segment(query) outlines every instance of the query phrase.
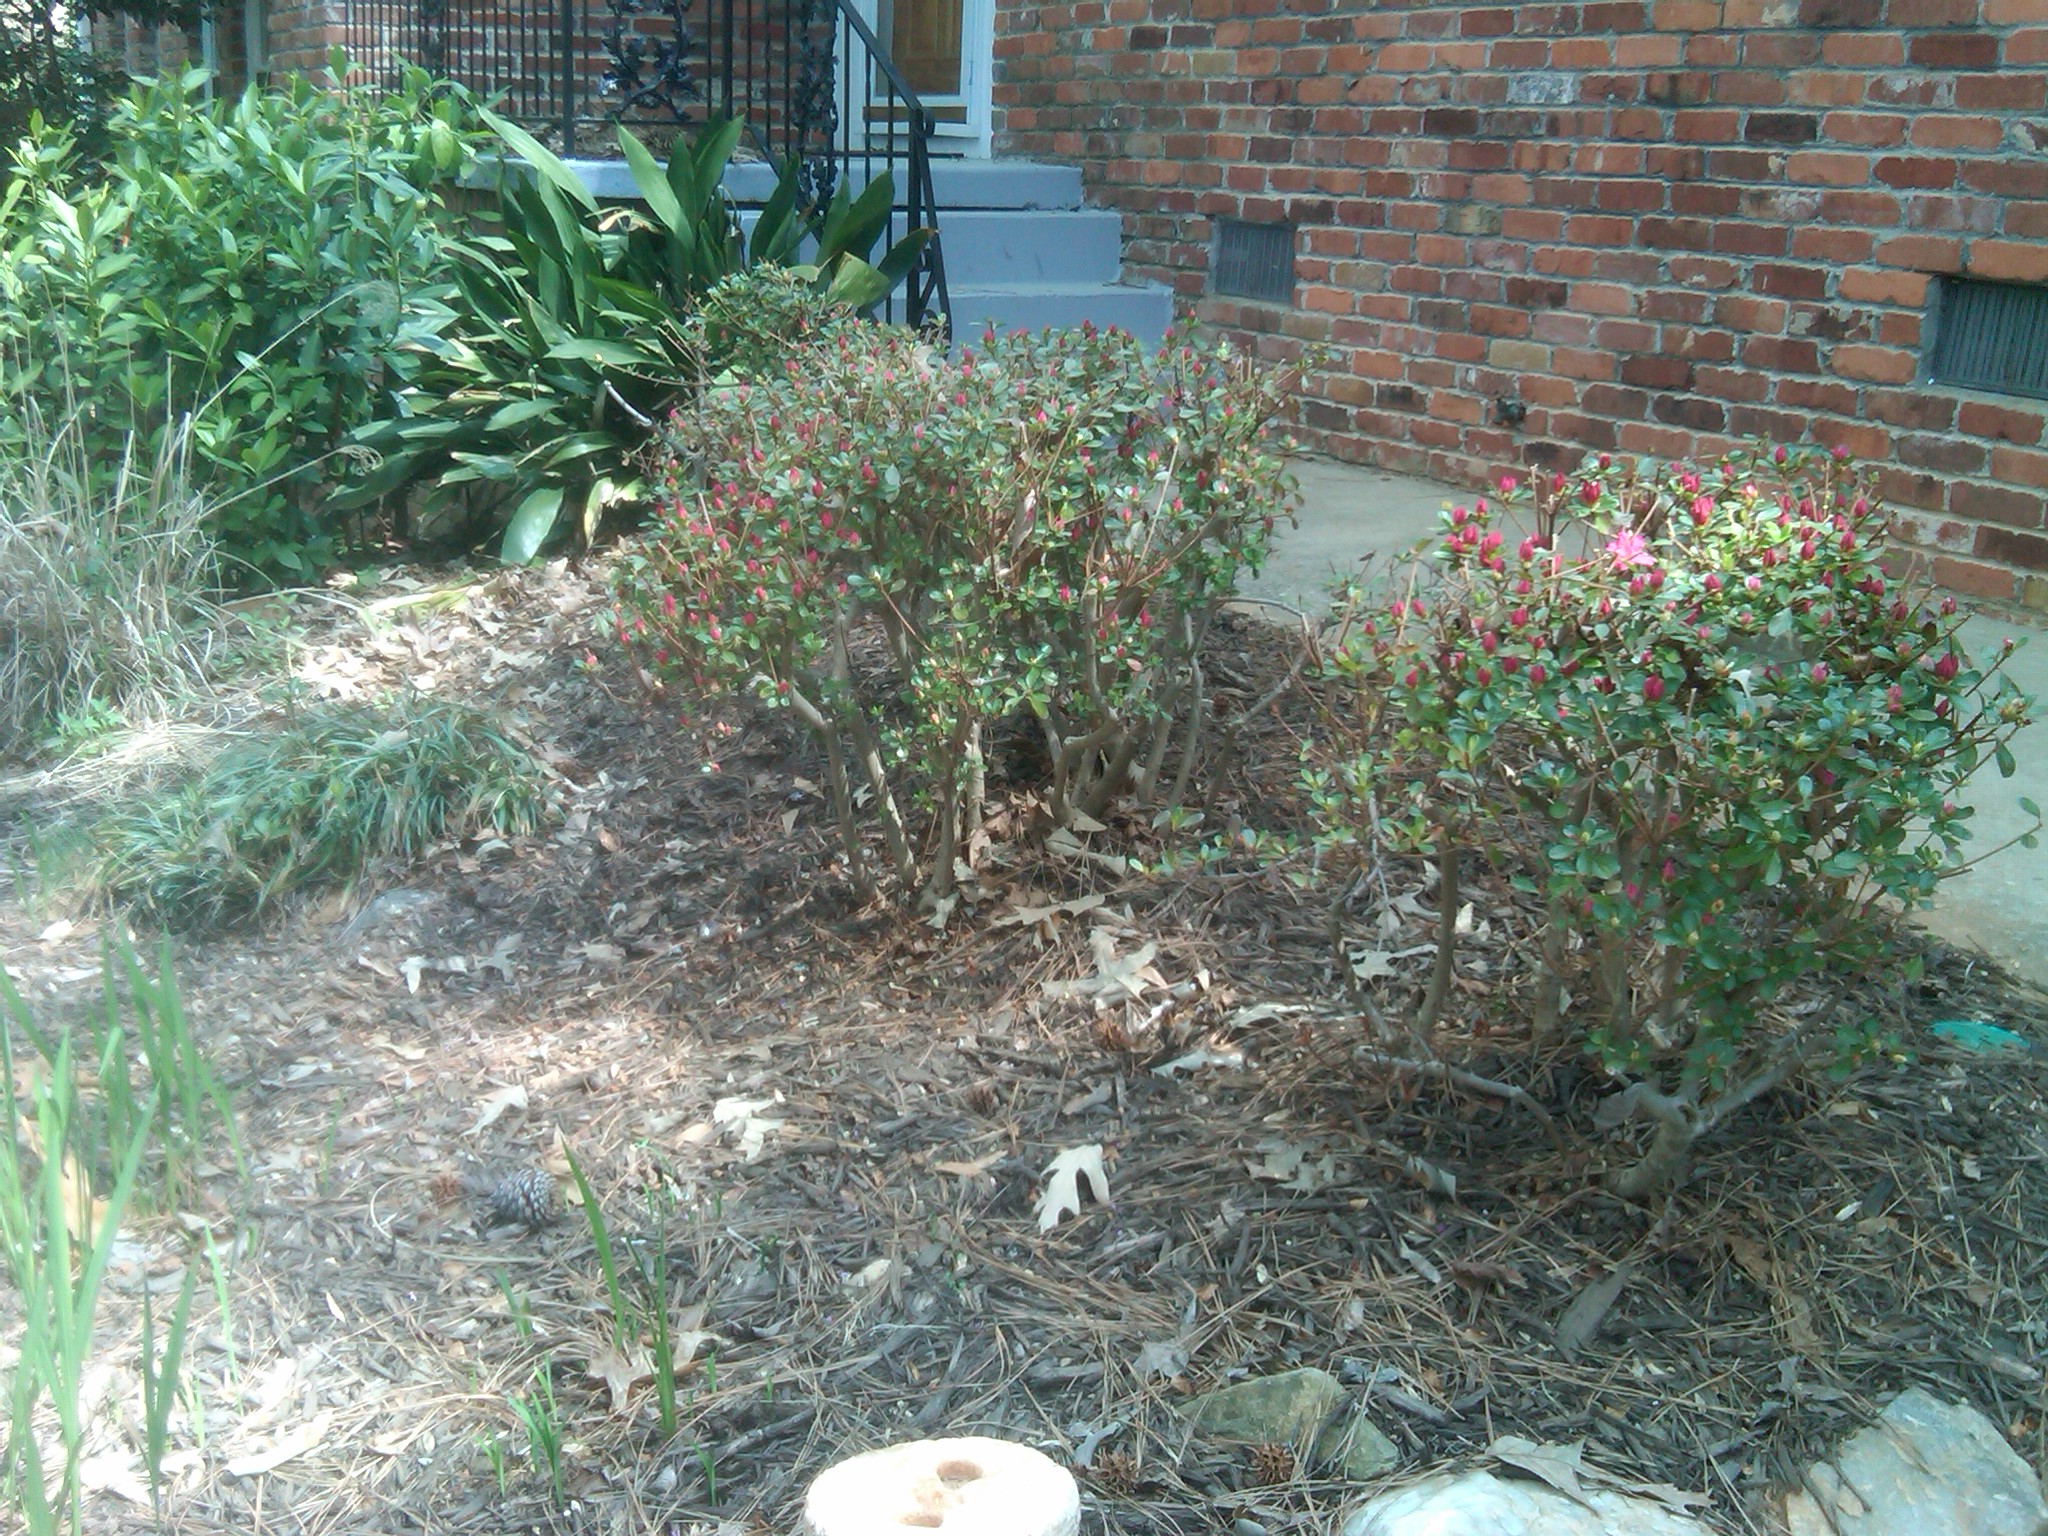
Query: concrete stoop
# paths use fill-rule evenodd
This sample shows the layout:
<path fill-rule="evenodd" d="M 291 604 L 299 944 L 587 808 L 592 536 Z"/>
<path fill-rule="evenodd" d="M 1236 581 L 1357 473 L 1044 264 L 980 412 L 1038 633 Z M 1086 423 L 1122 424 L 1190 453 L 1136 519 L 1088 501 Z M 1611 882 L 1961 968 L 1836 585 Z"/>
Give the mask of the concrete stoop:
<path fill-rule="evenodd" d="M 1078 168 L 1032 161 L 934 160 L 934 191 L 956 340 L 969 345 L 991 326 L 1000 332 L 1093 324 L 1123 328 L 1148 342 L 1158 342 L 1172 320 L 1172 296 L 1164 286 L 1121 282 L 1121 215 L 1084 206 Z M 578 160 L 568 162 L 598 198 L 637 201 L 637 189 L 622 161 Z M 758 207 L 773 189 L 773 174 L 764 163 L 740 163 L 729 168 L 725 185 L 742 208 Z M 850 180 L 856 193 L 866 180 L 857 165 Z"/>

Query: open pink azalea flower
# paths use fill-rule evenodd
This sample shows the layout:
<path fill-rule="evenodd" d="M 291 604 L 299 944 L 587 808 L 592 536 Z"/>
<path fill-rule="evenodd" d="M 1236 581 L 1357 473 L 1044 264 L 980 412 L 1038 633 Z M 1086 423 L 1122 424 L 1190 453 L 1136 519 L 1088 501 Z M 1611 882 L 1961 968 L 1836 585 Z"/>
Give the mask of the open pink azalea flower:
<path fill-rule="evenodd" d="M 1655 565 L 1655 558 L 1642 534 L 1631 528 L 1625 528 L 1614 534 L 1604 547 L 1613 560 L 1616 570 L 1622 570 L 1637 566 Z"/>

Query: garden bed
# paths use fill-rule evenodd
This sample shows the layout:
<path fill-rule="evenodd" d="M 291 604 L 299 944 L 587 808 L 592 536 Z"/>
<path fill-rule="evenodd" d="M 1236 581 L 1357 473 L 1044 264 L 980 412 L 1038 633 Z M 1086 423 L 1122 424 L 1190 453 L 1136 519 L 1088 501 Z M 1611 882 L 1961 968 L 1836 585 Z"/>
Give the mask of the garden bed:
<path fill-rule="evenodd" d="M 206 1432 L 177 1439 L 169 1510 L 187 1530 L 789 1529 L 808 1478 L 848 1452 L 915 1435 L 990 1433 L 1041 1445 L 1081 1475 L 1096 1529 L 1322 1531 L 1355 1490 L 1302 1471 L 1274 1483 L 1275 1458 L 1191 1439 L 1175 1406 L 1231 1379 L 1317 1364 L 1347 1380 L 1414 1470 L 1482 1453 L 1496 1435 L 1585 1444 L 1589 1463 L 1699 1496 L 1716 1525 L 1755 1529 L 1766 1498 L 1895 1391 L 1914 1382 L 1975 1402 L 2043 1466 L 2048 1186 L 2043 1058 L 1971 1056 L 1926 1033 L 1934 1019 L 1987 1019 L 2042 1039 L 2044 1002 L 1965 954 L 1930 950 L 1923 980 L 1858 998 L 1916 1057 L 1766 1095 L 1716 1136 L 1670 1201 L 1639 1208 L 1599 1192 L 1597 1170 L 1618 1148 L 1554 1139 L 1522 1108 L 1369 1065 L 1370 1035 L 1333 978 L 1324 897 L 1251 872 L 1135 877 L 1112 866 L 1163 850 L 1143 819 L 1048 850 L 995 769 L 988 839 L 947 927 L 846 900 L 808 749 L 778 721 L 650 703 L 623 661 L 582 664 L 603 575 L 560 567 L 479 581 L 458 601 L 306 617 L 301 676 L 342 696 L 408 682 L 516 717 L 561 774 L 565 819 L 533 839 L 444 848 L 379 889 L 179 954 L 187 1008 L 236 1090 L 253 1182 L 220 1171 L 203 1208 L 145 1226 L 111 1280 L 100 1344 L 112 1391 L 134 1393 L 142 1283 L 175 1289 L 194 1229 L 233 1255 L 226 1313 L 202 1298 L 188 1362 Z M 584 1168 L 622 1252 L 665 1250 L 673 1320 L 695 1346 L 676 1437 L 656 1433 L 651 1384 L 615 1357 L 603 1269 L 577 1209 L 538 1231 L 476 1228 L 475 1177 L 539 1164 L 567 1182 L 566 1151 Z M 1529 929 L 1514 897 L 1473 879 L 1471 928 L 1439 1043 L 1450 1060 L 1582 1103 L 1599 1084 L 1569 1056 L 1535 1067 L 1496 980 Z M 0 955 L 34 1004 L 96 997 L 98 933 L 14 900 L 0 910 Z M 1390 1012 L 1418 993 L 1430 964 L 1434 875 L 1412 861 L 1358 907 Z M 1205 808 L 1212 828 L 1285 819 L 1295 771 L 1290 722 L 1273 715 L 1238 745 L 1236 768 Z M 1113 1202 L 1039 1228 L 1041 1173 L 1063 1149 L 1101 1145 Z M 1219 686 L 1255 699 L 1286 665 L 1273 633 L 1237 619 L 1212 640 Z M 145 1525 L 136 1448 L 109 1438 L 98 1450 L 90 1526 Z M 566 1455 L 559 1501 L 531 1460 L 515 1405 L 548 1365 Z"/>

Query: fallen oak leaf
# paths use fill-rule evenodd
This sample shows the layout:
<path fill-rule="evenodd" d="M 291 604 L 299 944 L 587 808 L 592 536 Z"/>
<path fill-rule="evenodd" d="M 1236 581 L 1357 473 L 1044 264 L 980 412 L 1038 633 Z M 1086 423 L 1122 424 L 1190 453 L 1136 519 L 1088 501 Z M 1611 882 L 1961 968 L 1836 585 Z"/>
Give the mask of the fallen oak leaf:
<path fill-rule="evenodd" d="M 260 1476 L 323 1443 L 331 1414 L 323 1412 L 274 1443 L 267 1449 L 227 1461 L 223 1468 L 231 1477 L 244 1478 Z"/>
<path fill-rule="evenodd" d="M 1545 1445 L 1512 1435 L 1499 1437 L 1489 1445 L 1487 1454 L 1506 1465 L 1536 1477 L 1561 1493 L 1589 1509 L 1593 1507 L 1579 1479 L 1582 1471 L 1583 1440 L 1563 1445 Z"/>
<path fill-rule="evenodd" d="M 1037 1208 L 1039 1231 L 1050 1232 L 1065 1215 L 1081 1215 L 1084 1206 L 1079 1182 L 1085 1177 L 1096 1202 L 1106 1206 L 1112 1204 L 1101 1144 L 1090 1144 L 1060 1151 L 1044 1171 L 1046 1186 Z"/>
<path fill-rule="evenodd" d="M 588 1362 L 588 1375 L 605 1383 L 610 1393 L 612 1410 L 616 1414 L 625 1413 L 633 1386 L 653 1376 L 653 1365 L 645 1349 L 636 1345 L 629 1347 L 615 1342 L 604 1349 L 593 1353 Z"/>
<path fill-rule="evenodd" d="M 493 1124 L 510 1109 L 524 1110 L 528 1103 L 527 1089 L 524 1084 L 515 1084 L 488 1095 L 480 1101 L 477 1119 L 468 1130 L 468 1135 L 475 1136 Z"/>

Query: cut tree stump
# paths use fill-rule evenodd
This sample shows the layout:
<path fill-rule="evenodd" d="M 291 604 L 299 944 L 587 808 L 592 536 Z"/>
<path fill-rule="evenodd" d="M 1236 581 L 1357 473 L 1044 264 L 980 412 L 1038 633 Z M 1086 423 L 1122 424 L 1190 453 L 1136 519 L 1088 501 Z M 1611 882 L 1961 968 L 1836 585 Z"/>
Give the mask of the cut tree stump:
<path fill-rule="evenodd" d="M 915 1536 L 919 1531 L 938 1530 L 953 1536 L 1078 1536 L 1079 1493 L 1073 1475 L 1037 1450 L 1005 1441 L 975 1437 L 915 1441 L 858 1455 L 827 1469 L 813 1481 L 805 1501 L 803 1536 Z"/>

